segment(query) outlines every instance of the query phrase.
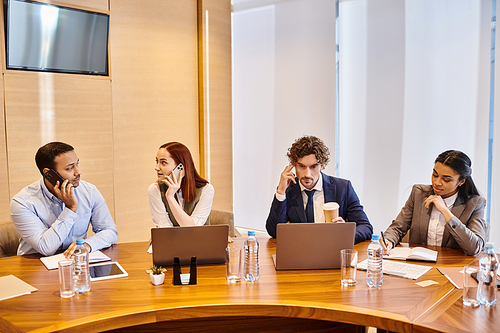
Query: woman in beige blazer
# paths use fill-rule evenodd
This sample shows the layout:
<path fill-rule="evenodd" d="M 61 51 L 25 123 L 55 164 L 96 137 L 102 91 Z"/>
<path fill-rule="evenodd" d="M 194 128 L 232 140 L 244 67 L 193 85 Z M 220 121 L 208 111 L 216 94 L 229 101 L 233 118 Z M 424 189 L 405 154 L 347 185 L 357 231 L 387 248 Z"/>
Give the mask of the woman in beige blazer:
<path fill-rule="evenodd" d="M 409 243 L 433 245 L 456 248 L 461 248 L 467 255 L 474 255 L 480 252 L 489 236 L 489 225 L 484 218 L 484 213 L 486 201 L 479 193 L 471 177 L 471 162 L 468 156 L 462 152 L 454 150 L 449 150 L 440 154 L 436 159 L 432 174 L 432 185 L 414 185 L 409 198 L 399 214 L 384 233 L 388 249 L 398 244 L 409 230 Z"/>

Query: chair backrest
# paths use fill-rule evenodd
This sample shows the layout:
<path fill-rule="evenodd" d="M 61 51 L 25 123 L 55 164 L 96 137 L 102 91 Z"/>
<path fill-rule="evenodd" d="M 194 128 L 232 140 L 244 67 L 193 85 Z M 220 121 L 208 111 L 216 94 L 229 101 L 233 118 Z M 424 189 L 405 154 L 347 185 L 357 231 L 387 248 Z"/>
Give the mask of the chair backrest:
<path fill-rule="evenodd" d="M 210 223 L 211 225 L 215 225 L 224 224 L 229 226 L 229 236 L 234 237 L 239 237 L 241 236 L 238 231 L 234 228 L 234 215 L 233 213 L 229 211 L 217 210 L 212 210 L 210 214 Z"/>
<path fill-rule="evenodd" d="M 12 221 L 4 221 L 0 223 L 0 257 L 11 256 L 17 255 L 17 251 L 19 244 L 19 235 Z"/>

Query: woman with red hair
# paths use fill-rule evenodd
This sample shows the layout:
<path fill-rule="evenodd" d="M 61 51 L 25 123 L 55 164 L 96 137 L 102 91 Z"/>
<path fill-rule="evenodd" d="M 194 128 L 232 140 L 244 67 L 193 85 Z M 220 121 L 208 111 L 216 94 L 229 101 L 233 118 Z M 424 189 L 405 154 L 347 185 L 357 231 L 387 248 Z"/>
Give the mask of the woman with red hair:
<path fill-rule="evenodd" d="M 178 142 L 170 142 L 161 146 L 157 152 L 155 169 L 158 177 L 156 182 L 150 185 L 148 189 L 150 209 L 153 221 L 157 227 L 188 226 L 209 224 L 209 216 L 213 202 L 214 192 L 213 186 L 206 180 L 199 175 L 195 168 L 191 154 L 188 148 L 184 145 Z"/>

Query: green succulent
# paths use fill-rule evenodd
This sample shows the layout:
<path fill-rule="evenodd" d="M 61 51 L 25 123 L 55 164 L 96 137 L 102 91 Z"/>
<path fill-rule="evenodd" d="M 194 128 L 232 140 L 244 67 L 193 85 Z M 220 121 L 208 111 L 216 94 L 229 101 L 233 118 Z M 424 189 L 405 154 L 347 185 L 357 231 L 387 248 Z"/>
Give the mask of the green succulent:
<path fill-rule="evenodd" d="M 163 271 L 163 270 L 162 266 L 157 266 L 155 265 L 151 267 L 152 274 L 154 275 L 158 275 L 162 273 Z"/>

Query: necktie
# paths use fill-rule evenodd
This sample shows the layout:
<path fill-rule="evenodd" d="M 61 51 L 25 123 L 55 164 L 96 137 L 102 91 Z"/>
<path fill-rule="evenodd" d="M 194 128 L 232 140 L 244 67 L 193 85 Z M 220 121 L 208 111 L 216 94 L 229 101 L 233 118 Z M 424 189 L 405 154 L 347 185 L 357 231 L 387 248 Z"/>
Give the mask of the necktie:
<path fill-rule="evenodd" d="M 315 190 L 305 190 L 306 193 L 308 197 L 308 200 L 306 206 L 306 218 L 308 223 L 313 223 L 314 221 L 314 211 L 313 198 Z"/>

